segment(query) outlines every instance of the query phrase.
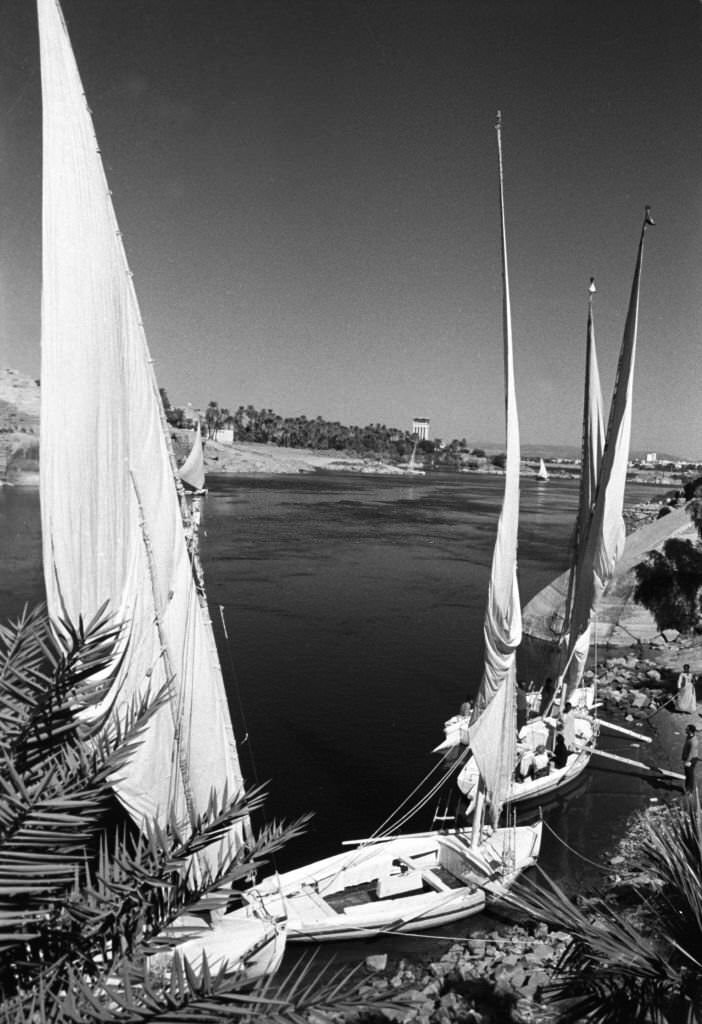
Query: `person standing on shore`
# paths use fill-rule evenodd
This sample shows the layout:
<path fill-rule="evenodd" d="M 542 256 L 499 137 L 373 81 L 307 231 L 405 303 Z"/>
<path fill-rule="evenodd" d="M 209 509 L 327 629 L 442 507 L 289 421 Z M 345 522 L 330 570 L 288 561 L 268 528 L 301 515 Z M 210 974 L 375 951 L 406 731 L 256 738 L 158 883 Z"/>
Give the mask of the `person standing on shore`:
<path fill-rule="evenodd" d="M 682 758 L 685 776 L 685 794 L 693 794 L 696 789 L 696 767 L 699 760 L 699 742 L 695 725 L 690 723 L 686 728 L 686 737 L 682 752 Z"/>
<path fill-rule="evenodd" d="M 697 710 L 697 704 L 696 691 L 694 679 L 690 671 L 690 665 L 686 663 L 683 667 L 683 671 L 679 674 L 677 682 L 676 710 L 683 713 L 694 714 Z"/>

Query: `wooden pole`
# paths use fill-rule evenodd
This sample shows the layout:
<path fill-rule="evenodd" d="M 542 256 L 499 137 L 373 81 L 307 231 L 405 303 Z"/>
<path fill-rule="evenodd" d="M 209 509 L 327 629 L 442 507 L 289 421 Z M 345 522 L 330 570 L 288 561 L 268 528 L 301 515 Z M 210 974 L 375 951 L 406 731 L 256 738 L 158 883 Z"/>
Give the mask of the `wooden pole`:
<path fill-rule="evenodd" d="M 647 736 L 637 732 L 599 718 L 598 719 L 600 726 L 608 728 L 620 733 L 640 740 L 647 743 L 652 743 L 652 737 Z"/>
<path fill-rule="evenodd" d="M 666 777 L 684 781 L 685 775 L 665 769 L 645 764 L 634 759 L 616 755 L 596 748 L 592 750 L 592 754 L 621 763 L 627 764 L 642 770 L 660 774 Z"/>

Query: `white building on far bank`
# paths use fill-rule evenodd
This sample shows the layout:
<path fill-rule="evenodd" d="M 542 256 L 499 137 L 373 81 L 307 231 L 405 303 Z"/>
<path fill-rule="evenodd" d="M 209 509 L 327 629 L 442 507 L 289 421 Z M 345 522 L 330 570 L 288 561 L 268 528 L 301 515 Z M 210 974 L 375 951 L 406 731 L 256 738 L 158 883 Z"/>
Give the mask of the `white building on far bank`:
<path fill-rule="evenodd" d="M 429 440 L 430 426 L 430 418 L 414 417 L 412 425 L 412 434 L 415 434 L 419 440 Z"/>

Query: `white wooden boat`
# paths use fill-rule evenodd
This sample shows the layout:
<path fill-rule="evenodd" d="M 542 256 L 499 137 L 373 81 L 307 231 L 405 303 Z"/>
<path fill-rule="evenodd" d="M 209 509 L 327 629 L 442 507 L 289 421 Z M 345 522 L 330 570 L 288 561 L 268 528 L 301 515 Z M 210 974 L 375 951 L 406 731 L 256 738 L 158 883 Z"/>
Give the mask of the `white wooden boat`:
<path fill-rule="evenodd" d="M 207 812 L 214 787 L 220 797 L 242 790 L 242 775 L 205 595 L 193 561 L 190 514 L 177 478 L 175 462 L 134 288 L 81 81 L 58 0 L 37 0 L 41 61 L 43 114 L 43 250 L 40 480 L 44 571 L 48 610 L 60 639 L 64 620 L 92 619 L 108 599 L 117 622 L 125 624 L 110 668 L 111 685 L 102 703 L 82 716 L 99 731 L 108 714 L 123 718 L 149 694 L 168 693 L 168 699 L 154 712 L 114 785 L 116 796 L 138 827 L 155 820 L 164 829 L 174 820 L 183 826 Z M 226 924 L 229 964 L 244 971 L 248 956 L 257 961 L 256 972 L 273 970 L 282 955 L 284 927 L 260 913 L 245 926 Z M 242 847 L 246 824 L 237 823 L 217 843 L 200 852 L 195 870 L 217 870 L 221 853 Z M 216 934 L 212 926 L 202 930 L 201 945 Z"/>
<path fill-rule="evenodd" d="M 568 753 L 566 762 L 561 768 L 550 764 L 546 774 L 520 779 L 512 778 L 505 803 L 509 806 L 540 802 L 558 793 L 563 793 L 573 785 L 588 765 L 595 748 L 598 732 L 597 719 L 583 716 L 575 719 L 575 748 Z M 466 813 L 470 814 L 474 807 L 478 790 L 479 774 L 475 760 L 471 756 L 457 776 L 457 784 L 467 801 Z M 543 738 L 532 737 L 529 742 L 524 741 L 524 749 L 535 750 L 547 736 L 549 730 L 545 730 Z M 518 759 L 520 754 L 520 742 L 516 745 Z M 529 723 L 536 726 L 542 723 Z"/>
<path fill-rule="evenodd" d="M 314 942 L 375 937 L 382 933 L 422 931 L 454 922 L 481 911 L 487 901 L 499 899 L 522 871 L 536 863 L 541 843 L 541 824 L 536 826 L 486 830 L 477 847 L 472 846 L 470 830 L 444 834 L 430 832 L 370 842 L 262 882 L 246 894 L 252 905 L 259 899 L 273 915 L 287 912 L 288 940 Z"/>

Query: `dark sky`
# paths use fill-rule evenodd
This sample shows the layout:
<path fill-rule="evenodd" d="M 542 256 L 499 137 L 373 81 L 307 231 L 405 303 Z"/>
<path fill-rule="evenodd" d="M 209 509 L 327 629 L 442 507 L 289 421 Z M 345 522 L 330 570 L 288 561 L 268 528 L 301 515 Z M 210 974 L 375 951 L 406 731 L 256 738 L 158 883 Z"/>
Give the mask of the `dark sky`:
<path fill-rule="evenodd" d="M 254 405 L 361 424 L 377 421 L 408 428 L 413 415 L 430 416 L 435 436 L 501 441 L 502 434 L 501 293 L 494 120 L 503 110 L 507 221 L 520 418 L 525 443 L 579 443 L 587 293 L 590 274 L 597 278 L 596 326 L 604 393 L 608 402 L 625 315 L 643 207 L 650 202 L 657 225 L 648 234 L 643 276 L 633 446 L 702 459 L 702 408 L 699 383 L 702 243 L 702 5 L 696 0 L 217 0 L 65 0 L 63 8 L 94 121 L 161 383 L 176 404 Z M 40 235 L 40 105 L 36 16 L 31 0 L 0 0 L 0 363 L 36 375 L 39 371 Z"/>

